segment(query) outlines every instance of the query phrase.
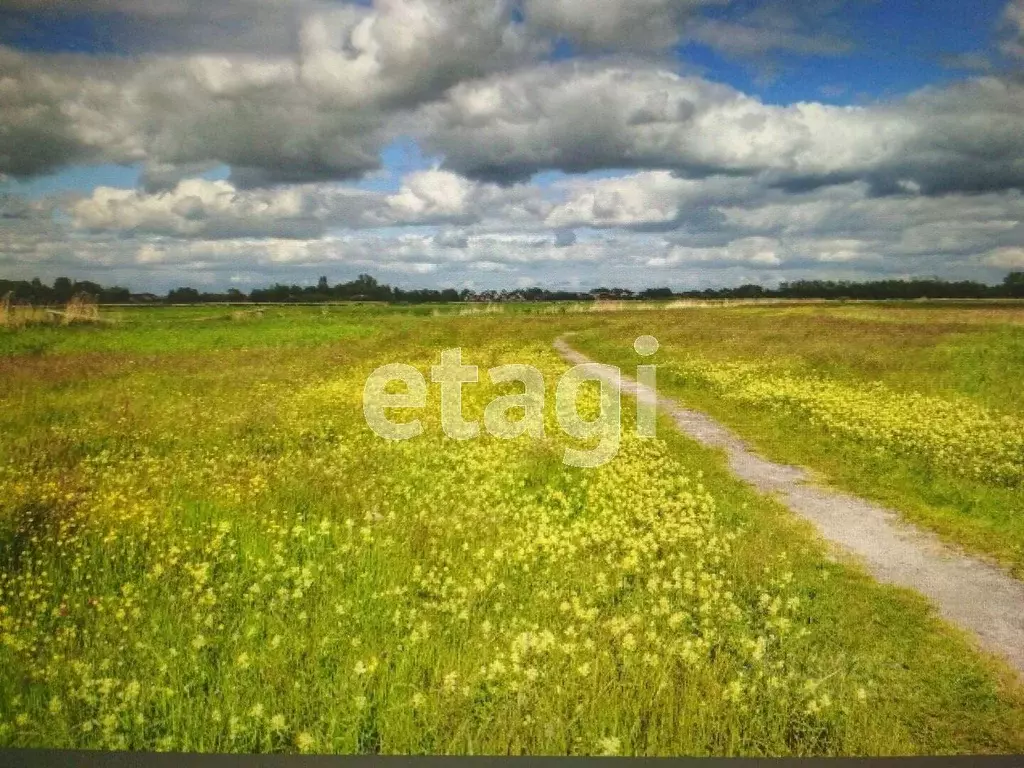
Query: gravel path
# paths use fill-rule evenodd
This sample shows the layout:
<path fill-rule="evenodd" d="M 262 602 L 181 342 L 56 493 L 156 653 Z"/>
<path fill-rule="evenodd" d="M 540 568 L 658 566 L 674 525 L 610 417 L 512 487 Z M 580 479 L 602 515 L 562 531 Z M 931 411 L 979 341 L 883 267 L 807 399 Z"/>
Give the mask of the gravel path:
<path fill-rule="evenodd" d="M 805 469 L 777 464 L 758 456 L 736 435 L 706 415 L 684 408 L 669 397 L 660 396 L 623 374 L 620 390 L 649 404 L 656 399 L 659 415 L 668 414 L 682 432 L 704 445 L 725 449 L 733 473 L 762 492 L 776 494 L 790 510 L 813 523 L 823 537 L 858 557 L 877 580 L 913 589 L 929 598 L 944 618 L 974 635 L 982 647 L 1005 658 L 1024 679 L 1024 583 L 1013 578 L 996 567 L 953 550 L 934 535 L 909 525 L 895 512 L 853 496 L 810 484 Z M 563 336 L 553 345 L 563 358 L 573 365 L 594 362 L 571 348 Z"/>

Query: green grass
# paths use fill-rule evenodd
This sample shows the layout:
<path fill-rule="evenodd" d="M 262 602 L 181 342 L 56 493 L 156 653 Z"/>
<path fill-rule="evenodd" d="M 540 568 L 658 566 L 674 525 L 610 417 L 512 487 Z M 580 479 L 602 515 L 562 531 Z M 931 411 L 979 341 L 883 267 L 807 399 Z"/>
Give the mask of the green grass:
<path fill-rule="evenodd" d="M 821 378 L 857 389 L 878 381 L 894 393 L 914 393 L 971 404 L 1020 419 L 1024 391 L 1024 308 L 1012 306 L 995 311 L 984 306 L 939 308 L 815 305 L 795 308 L 761 308 L 622 315 L 576 338 L 578 346 L 598 360 L 629 367 L 639 360 L 630 347 L 637 334 L 654 333 L 663 345 L 655 360 L 663 366 L 697 357 L 715 362 L 746 361 L 799 378 Z M 664 372 L 659 383 L 664 392 L 723 421 L 774 460 L 808 466 L 827 482 L 891 506 L 913 521 L 937 532 L 950 542 L 998 560 L 1017 576 L 1024 576 L 1024 489 L 956 475 L 915 452 L 880 452 L 876 443 L 848 439 L 813 424 L 800 413 L 757 406 L 733 399 L 695 380 L 681 381 Z"/>
<path fill-rule="evenodd" d="M 327 320 L 314 308 L 286 308 L 252 321 L 198 320 L 211 310 L 135 310 L 132 320 L 106 329 L 52 329 L 43 353 L 8 357 L 0 402 L 0 728 L 0 745 L 123 749 L 489 754 L 823 755 L 1012 752 L 1024 750 L 1024 698 L 1005 670 L 940 621 L 919 596 L 877 585 L 855 566 L 834 562 L 806 525 L 731 477 L 722 458 L 662 426 L 657 442 L 626 438 L 617 457 L 596 471 L 563 467 L 560 452 L 570 443 L 554 421 L 552 390 L 564 368 L 549 345 L 565 329 L 626 328 L 635 318 L 566 314 L 439 317 L 356 307 L 333 309 Z M 459 346 L 470 364 L 533 363 L 546 373 L 546 438 L 451 440 L 439 434 L 437 388 L 432 386 L 421 439 L 391 444 L 366 430 L 361 411 L 362 382 L 379 363 L 408 362 L 426 372 L 444 349 Z M 466 386 L 466 417 L 477 416 L 499 389 L 485 383 Z"/>
<path fill-rule="evenodd" d="M 156 355 L 199 352 L 204 350 L 272 347 L 328 344 L 339 339 L 371 335 L 374 311 L 356 311 L 344 308 L 267 308 L 262 317 L 255 316 L 250 310 L 226 307 L 184 308 L 114 309 L 104 315 L 112 322 L 113 326 L 84 324 L 67 327 L 56 325 L 40 325 L 17 330 L 0 329 L 0 356 L 83 353 Z"/>

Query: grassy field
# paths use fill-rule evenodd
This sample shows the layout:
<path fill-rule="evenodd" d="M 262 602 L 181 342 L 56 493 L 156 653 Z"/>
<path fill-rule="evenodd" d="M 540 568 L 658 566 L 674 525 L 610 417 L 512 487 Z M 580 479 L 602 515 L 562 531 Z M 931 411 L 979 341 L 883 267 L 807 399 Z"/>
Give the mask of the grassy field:
<path fill-rule="evenodd" d="M 826 482 L 889 505 L 914 522 L 936 532 L 951 543 L 996 560 L 1019 578 L 1024 576 L 1024 305 L 943 305 L 907 303 L 890 305 L 827 305 L 699 310 L 650 316 L 616 315 L 576 338 L 577 347 L 599 360 L 626 365 L 634 365 L 633 339 L 654 327 L 662 346 L 654 361 L 661 365 L 661 390 L 725 422 L 772 459 L 811 467 Z"/>
<path fill-rule="evenodd" d="M 800 412 L 737 401 L 716 387 L 715 367 L 742 360 L 796 379 L 818 377 L 850 387 L 877 380 L 897 394 L 913 391 L 1016 417 L 1023 332 L 1017 310 L 850 307 L 756 307 L 593 313 L 567 307 L 467 313 L 460 307 L 401 309 L 358 306 L 266 308 L 262 316 L 219 308 L 114 310 L 107 326 L 31 327 L 0 335 L 0 745 L 120 749 L 487 754 L 819 755 L 1017 752 L 1024 750 L 1024 695 L 1002 666 L 978 654 L 914 595 L 876 584 L 855 567 L 834 561 L 810 530 L 777 504 L 731 478 L 721 457 L 662 427 L 656 440 L 634 437 L 627 403 L 622 448 L 598 470 L 566 467 L 552 393 L 565 366 L 550 348 L 556 335 L 578 330 L 578 347 L 629 371 L 639 360 L 629 347 L 640 332 L 660 338 L 661 386 L 696 401 L 784 457 L 799 460 L 860 491 L 890 498 L 907 514 L 955 539 L 1013 562 L 1021 529 L 1016 476 L 963 477 L 936 457 L 930 441 L 911 457 L 886 447 L 883 461 L 865 437 L 823 436 Z M 545 373 L 544 437 L 455 441 L 441 434 L 437 386 L 430 388 L 422 436 L 405 442 L 386 442 L 367 429 L 362 412 L 363 382 L 381 363 L 410 363 L 425 372 L 452 346 L 471 364 L 531 363 Z M 483 379 L 465 389 L 467 419 L 510 389 Z M 958 494 L 974 499 L 969 511 L 950 506 Z"/>

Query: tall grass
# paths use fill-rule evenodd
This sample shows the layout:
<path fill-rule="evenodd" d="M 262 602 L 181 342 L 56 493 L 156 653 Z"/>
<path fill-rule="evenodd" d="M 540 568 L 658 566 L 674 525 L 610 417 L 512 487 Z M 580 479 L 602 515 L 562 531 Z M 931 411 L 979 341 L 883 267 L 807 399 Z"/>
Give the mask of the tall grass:
<path fill-rule="evenodd" d="M 0 327 L 12 329 L 20 329 L 30 325 L 46 322 L 50 320 L 50 316 L 43 309 L 28 305 L 20 304 L 14 301 L 12 294 L 9 292 L 0 299 Z"/>
<path fill-rule="evenodd" d="M 66 325 L 77 323 L 85 323 L 96 322 L 100 320 L 99 306 L 96 298 L 84 293 L 78 293 L 69 300 L 62 314 L 62 322 Z"/>

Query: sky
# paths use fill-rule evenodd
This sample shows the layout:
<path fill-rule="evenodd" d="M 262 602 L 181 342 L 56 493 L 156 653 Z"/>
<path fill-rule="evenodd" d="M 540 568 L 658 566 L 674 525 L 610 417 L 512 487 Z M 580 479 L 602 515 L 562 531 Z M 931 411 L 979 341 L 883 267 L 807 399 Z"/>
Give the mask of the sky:
<path fill-rule="evenodd" d="M 590 289 L 599 285 L 688 289 L 798 280 L 933 277 L 999 282 L 1008 271 L 1024 269 L 1024 0 L 441 0 L 0 0 L 0 278 L 52 280 L 61 275 L 159 293 L 184 284 L 208 290 L 349 280 L 364 272 L 401 287 Z"/>

